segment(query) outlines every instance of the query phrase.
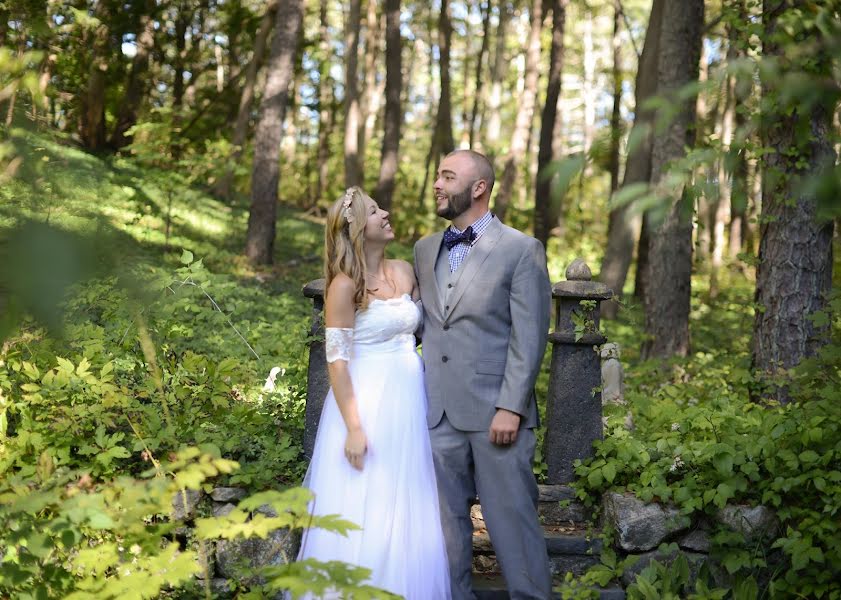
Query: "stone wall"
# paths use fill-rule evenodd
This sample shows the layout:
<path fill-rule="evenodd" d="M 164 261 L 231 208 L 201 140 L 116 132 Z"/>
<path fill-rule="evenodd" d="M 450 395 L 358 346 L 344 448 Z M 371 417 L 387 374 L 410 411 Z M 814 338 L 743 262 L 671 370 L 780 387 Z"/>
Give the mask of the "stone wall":
<path fill-rule="evenodd" d="M 693 576 L 706 564 L 717 585 L 724 587 L 729 585 L 726 570 L 711 557 L 711 537 L 717 529 L 727 529 L 741 534 L 747 543 L 755 545 L 775 535 L 779 527 L 778 519 L 772 510 L 763 506 L 727 505 L 711 516 L 689 516 L 682 514 L 676 507 L 654 503 L 645 503 L 631 494 L 608 492 L 602 497 L 602 529 L 613 531 L 615 549 L 623 556 L 637 556 L 637 562 L 623 573 L 622 582 L 625 586 L 631 584 L 639 573 L 654 560 L 668 565 L 682 555 L 686 558 Z"/>

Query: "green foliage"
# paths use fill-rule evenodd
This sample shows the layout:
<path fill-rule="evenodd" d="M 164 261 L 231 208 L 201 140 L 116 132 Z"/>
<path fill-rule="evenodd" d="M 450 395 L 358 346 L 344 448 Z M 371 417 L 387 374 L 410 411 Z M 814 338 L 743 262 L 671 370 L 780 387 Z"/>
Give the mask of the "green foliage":
<path fill-rule="evenodd" d="M 710 589 L 705 582 L 705 578 L 697 577 L 692 577 L 687 559 L 681 555 L 669 565 L 665 565 L 657 561 L 653 561 L 642 570 L 635 580 L 627 589 L 627 597 L 632 600 L 720 600 L 726 597 L 731 590 L 720 588 Z M 757 596 L 757 584 L 752 578 L 748 578 L 734 589 L 731 597 L 735 600 L 755 600 Z"/>
<path fill-rule="evenodd" d="M 266 537 L 271 530 L 315 526 L 344 534 L 354 525 L 332 517 L 314 517 L 308 513 L 309 492 L 297 487 L 284 492 L 268 491 L 246 498 L 226 517 L 198 519 L 199 548 L 182 549 L 174 537 L 176 522 L 168 519 L 174 497 L 186 488 L 196 490 L 220 475 L 236 470 L 237 463 L 208 455 L 190 447 L 172 455 L 172 461 L 157 464 L 139 478 L 123 476 L 95 483 L 87 473 L 60 468 L 54 472 L 48 458 L 42 461 L 36 477 L 27 479 L 21 473 L 0 482 L 0 524 L 4 528 L 0 543 L 5 551 L 0 564 L 0 595 L 19 598 L 122 599 L 158 598 L 162 592 L 189 586 L 204 564 L 199 558 L 206 544 L 218 539 Z M 334 587 L 356 598 L 392 598 L 393 596 L 362 583 L 369 574 L 367 570 L 336 562 L 320 563 L 310 559 L 301 563 L 271 567 L 260 571 L 268 581 L 266 588 L 272 590 L 290 589 L 298 593 Z M 278 516 L 270 517 L 257 513 L 247 522 L 248 512 L 268 503 Z"/>
<path fill-rule="evenodd" d="M 136 171 L 132 163 L 119 159 L 112 171 L 101 161 L 29 134 L 18 134 L 13 140 L 24 159 L 19 178 L 1 190 L 4 250 L 25 246 L 35 268 L 19 279 L 6 260 L 0 272 L 5 301 L 17 303 L 0 355 L 0 597 L 136 598 L 201 594 L 193 576 L 205 565 L 200 556 L 214 540 L 259 537 L 280 526 L 290 530 L 313 525 L 344 533 L 354 526 L 334 517 L 316 518 L 307 513 L 308 491 L 283 488 L 300 480 L 304 466 L 299 459 L 306 384 L 306 355 L 310 310 L 299 284 L 317 275 L 317 265 L 277 266 L 288 280 L 260 281 L 232 257 L 240 250 L 227 228 L 243 224 L 242 216 L 187 188 L 176 174 L 164 185 L 161 171 Z M 261 597 L 285 586 L 298 590 L 323 589 L 329 584 L 357 598 L 391 597 L 362 583 L 369 572 L 349 565 L 308 563 L 273 568 L 261 576 L 266 583 L 236 590 L 241 597 Z M 207 489 L 220 484 L 233 484 L 255 493 L 226 517 L 200 518 L 194 546 L 180 547 L 178 524 L 169 518 L 174 497 L 186 489 Z M 318 227 L 289 218 L 287 252 L 299 257 L 319 245 Z M 166 209 L 171 209 L 171 239 L 205 251 L 208 264 L 225 267 L 213 272 L 189 250 L 158 254 Z M 273 392 L 262 390 L 264 378 L 272 366 L 282 367 Z M 254 509 L 267 504 L 275 510 L 274 518 Z M 43 225 L 44 216 L 55 212 L 50 225 Z M 37 301 L 49 301 L 39 313 Z M 103 199 L 91 207 L 90 197 Z"/>
<path fill-rule="evenodd" d="M 841 338 L 839 334 L 841 299 L 836 292 L 827 311 L 812 317 L 818 325 L 833 324 L 833 340 L 816 356 L 806 360 L 790 373 L 787 383 L 796 402 L 785 406 L 753 404 L 750 400 L 752 382 L 747 352 L 738 353 L 713 336 L 707 343 L 720 345 L 718 350 L 700 351 L 688 360 L 674 360 L 665 372 L 660 364 L 642 363 L 628 373 L 627 393 L 637 429 L 630 433 L 621 426 L 622 414 L 609 414 L 609 435 L 595 444 L 595 457 L 576 464 L 580 498 L 590 503 L 608 489 L 629 489 L 643 500 L 673 503 L 686 515 L 713 515 L 727 504 L 763 504 L 774 509 L 782 523 L 782 530 L 766 532 L 766 542 L 746 541 L 742 535 L 725 529 L 713 535 L 713 556 L 738 583 L 763 572 L 775 574 L 769 588 L 776 593 L 836 598 L 841 592 L 838 567 L 841 563 L 841 526 L 837 515 L 841 504 L 841 472 L 837 467 L 841 445 Z M 647 598 L 645 582 L 637 590 Z M 772 556 L 777 551 L 782 552 L 782 562 Z"/>

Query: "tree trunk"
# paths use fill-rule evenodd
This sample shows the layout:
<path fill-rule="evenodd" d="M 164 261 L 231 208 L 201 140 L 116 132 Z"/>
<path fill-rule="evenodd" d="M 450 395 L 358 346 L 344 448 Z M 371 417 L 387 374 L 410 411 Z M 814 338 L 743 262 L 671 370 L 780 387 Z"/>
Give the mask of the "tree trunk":
<path fill-rule="evenodd" d="M 621 47 L 620 33 L 621 25 L 621 6 L 619 0 L 614 0 L 613 31 L 611 43 L 613 55 L 612 61 L 613 97 L 610 125 L 610 142 L 609 159 L 610 187 L 611 193 L 615 193 L 619 186 L 620 157 L 621 125 L 621 104 L 622 96 Z"/>
<path fill-rule="evenodd" d="M 582 99 L 584 109 L 583 148 L 585 155 L 589 155 L 595 135 L 595 109 L 597 92 L 595 84 L 596 55 L 594 50 L 593 31 L 593 15 L 588 4 L 584 2 L 583 30 L 583 58 Z M 588 175 L 591 171 L 592 161 L 587 160 L 585 169 Z"/>
<path fill-rule="evenodd" d="M 374 196 L 380 207 L 386 210 L 391 210 L 395 185 L 395 179 L 399 162 L 400 129 L 403 116 L 401 103 L 402 81 L 402 45 L 400 31 L 400 0 L 386 0 L 385 6 L 386 28 L 386 97 L 384 127 L 379 177 Z"/>
<path fill-rule="evenodd" d="M 491 90 L 488 105 L 489 116 L 485 143 L 492 157 L 498 152 L 498 147 L 501 130 L 501 117 L 502 89 L 508 64 L 505 57 L 507 28 L 511 9 L 509 0 L 500 0 L 499 11 L 499 18 L 496 33 L 496 43 L 491 74 Z"/>
<path fill-rule="evenodd" d="M 566 11 L 568 0 L 552 0 L 552 38 L 546 96 L 542 111 L 538 155 L 538 170 L 535 189 L 535 217 L 534 230 L 535 236 L 545 247 L 552 229 L 557 223 L 561 198 L 551 198 L 551 181 L 542 174 L 551 161 L 559 159 L 553 152 L 553 145 L 556 122 L 558 101 L 561 91 L 564 60 L 564 34 L 566 22 Z"/>
<path fill-rule="evenodd" d="M 812 99 L 795 98 L 786 102 L 783 90 L 786 74 L 800 72 L 827 77 L 832 63 L 825 50 L 814 50 L 805 57 L 790 59 L 787 50 L 794 41 L 781 24 L 796 16 L 802 2 L 765 0 L 763 4 L 764 27 L 763 55 L 781 59 L 782 77 L 763 79 L 764 111 L 762 122 L 763 147 L 773 149 L 763 156 L 763 166 L 761 236 L 755 298 L 757 308 L 755 316 L 752 362 L 759 376 L 772 378 L 767 393 L 784 404 L 792 400 L 786 388 L 775 377 L 784 377 L 782 370 L 796 366 L 802 359 L 814 355 L 827 341 L 827 329 L 815 327 L 809 317 L 826 306 L 826 294 L 831 286 L 833 221 L 818 219 L 816 198 L 805 195 L 801 180 L 823 176 L 823 170 L 834 166 L 836 156 L 830 140 L 833 107 L 825 96 L 817 102 L 807 105 Z"/>
<path fill-rule="evenodd" d="M 137 123 L 139 109 L 147 91 L 147 73 L 149 68 L 150 56 L 154 46 L 156 4 L 154 0 L 147 0 L 144 13 L 140 20 L 140 29 L 137 35 L 136 44 L 136 53 L 133 59 L 126 86 L 126 90 L 109 143 L 112 148 L 119 149 L 131 143 L 131 138 L 125 133 Z"/>
<path fill-rule="evenodd" d="M 223 174 L 214 186 L 214 195 L 224 199 L 230 199 L 233 180 L 233 165 L 238 164 L 242 156 L 248 132 L 249 119 L 255 92 L 258 71 L 261 65 L 270 33 L 274 23 L 278 6 L 278 0 L 270 0 L 267 6 L 255 39 L 253 55 L 247 67 L 232 137 L 233 152 Z"/>
<path fill-rule="evenodd" d="M 93 151 L 99 151 L 104 147 L 106 139 L 105 124 L 105 102 L 106 78 L 108 67 L 109 43 L 108 16 L 108 2 L 101 1 L 96 4 L 95 15 L 100 22 L 96 27 L 93 33 L 91 52 L 91 61 L 88 73 L 87 87 L 83 101 L 82 120 L 80 134 L 83 146 L 87 149 Z"/>
<path fill-rule="evenodd" d="M 57 62 L 57 55 L 49 51 L 48 47 L 39 78 L 38 90 L 40 95 L 40 104 L 45 113 L 44 121 L 51 124 L 49 119 L 50 99 L 47 93 L 50 81 Z M 37 102 L 33 102 L 33 115 L 36 115 L 36 110 Z"/>
<path fill-rule="evenodd" d="M 449 0 L 442 0 L 439 16 L 439 27 L 438 36 L 439 44 L 441 89 L 436 124 L 437 147 L 439 156 L 448 154 L 455 149 L 452 124 L 451 85 L 450 78 L 450 55 L 452 31 L 449 12 Z"/>
<path fill-rule="evenodd" d="M 639 140 L 628 151 L 623 180 L 623 188 L 632 184 L 648 183 L 651 178 L 651 160 L 653 115 L 650 110 L 643 109 L 644 102 L 657 93 L 657 67 L 664 0 L 653 0 L 648 27 L 635 81 L 635 119 L 629 138 Z M 601 266 L 599 280 L 604 283 L 621 299 L 633 255 L 635 236 L 642 220 L 632 215 L 630 204 L 611 209 L 608 227 L 608 243 Z M 640 229 L 640 235 L 634 296 L 643 299 L 648 252 L 648 237 Z M 619 306 L 615 301 L 602 302 L 602 315 L 606 318 L 615 318 Z"/>
<path fill-rule="evenodd" d="M 693 222 L 695 239 L 694 252 L 694 259 L 696 263 L 703 264 L 709 257 L 711 246 L 711 231 L 715 198 L 701 193 L 697 199 L 697 217 Z M 710 113 L 715 114 L 715 110 L 711 110 L 707 103 L 705 84 L 709 77 L 709 61 L 706 48 L 702 45 L 698 80 L 702 87 L 701 93 L 697 95 L 696 112 L 695 138 L 699 140 L 707 140 L 707 134 L 706 129 L 709 121 L 715 123 L 715 117 L 709 117 Z M 705 181 L 704 188 L 712 189 L 709 183 L 712 177 L 709 167 L 702 165 L 695 172 L 695 179 Z"/>
<path fill-rule="evenodd" d="M 186 43 L 186 38 L 187 30 L 191 17 L 185 8 L 183 3 L 179 3 L 177 10 L 177 16 L 175 22 L 175 57 L 173 63 L 174 76 L 172 105 L 176 112 L 182 107 L 185 89 L 184 80 L 185 65 L 187 56 Z"/>
<path fill-rule="evenodd" d="M 9 11 L 4 3 L 0 8 L 0 47 L 5 46 L 7 42 L 8 25 L 9 17 Z"/>
<path fill-rule="evenodd" d="M 359 129 L 361 125 L 361 111 L 359 103 L 358 78 L 358 64 L 359 42 L 361 19 L 361 0 L 350 0 L 349 13 L 345 29 L 345 100 L 345 130 L 344 149 L 345 183 L 346 187 L 350 187 L 364 184 L 361 169 L 361 158 L 359 154 Z"/>
<path fill-rule="evenodd" d="M 303 18 L 303 0 L 284 0 L 276 13 L 276 32 L 272 43 L 265 90 L 260 109 L 260 115 L 256 130 L 253 167 L 251 184 L 252 196 L 245 250 L 246 257 L 254 264 L 271 264 L 273 256 L 278 189 L 280 144 L 289 88 L 294 75 L 294 61 Z"/>
<path fill-rule="evenodd" d="M 517 114 L 509 151 L 505 159 L 500 187 L 494 203 L 494 212 L 501 221 L 505 220 L 518 171 L 526 154 L 536 101 L 539 72 L 542 24 L 543 20 L 542 0 L 533 0 L 530 15 L 530 31 L 526 51 L 523 92 L 519 100 Z"/>
<path fill-rule="evenodd" d="M 331 57 L 328 15 L 328 0 L 320 0 L 320 22 L 319 45 L 321 56 L 321 62 L 319 66 L 319 94 L 318 98 L 319 108 L 317 171 L 317 180 L 315 196 L 315 201 L 319 202 L 323 198 L 327 184 L 328 170 L 327 168 L 330 150 L 329 145 L 329 137 L 335 122 L 333 106 L 335 100 L 333 86 L 333 81 L 330 75 Z"/>
<path fill-rule="evenodd" d="M 382 53 L 383 26 L 377 10 L 378 0 L 369 0 L 367 9 L 366 26 L 365 61 L 365 79 L 364 100 L 362 104 L 362 121 L 364 126 L 360 128 L 359 150 L 360 162 L 364 174 L 364 170 L 367 143 L 372 139 L 383 96 L 385 83 L 383 78 L 377 78 L 378 58 Z"/>
<path fill-rule="evenodd" d="M 735 89 L 736 82 L 734 75 L 726 75 L 723 83 L 724 87 L 722 97 L 724 104 L 721 116 L 720 135 L 722 156 L 718 159 L 718 196 L 712 212 L 712 237 L 710 279 L 710 295 L 713 299 L 718 295 L 719 287 L 719 273 L 723 265 L 725 250 L 727 221 L 732 212 L 731 206 L 734 183 L 733 173 L 728 169 L 727 161 L 731 151 L 735 125 L 736 100 Z M 736 60 L 738 54 L 730 36 L 731 40 L 727 53 L 727 62 L 731 63 Z"/>
<path fill-rule="evenodd" d="M 482 3 L 483 25 L 482 41 L 475 69 L 475 85 L 472 110 L 470 114 L 468 141 L 469 147 L 473 148 L 476 141 L 475 131 L 479 107 L 480 96 L 484 96 L 483 81 L 482 77 L 484 64 L 484 57 L 488 53 L 490 37 L 491 0 L 485 0 Z"/>
<path fill-rule="evenodd" d="M 648 287 L 649 261 L 649 253 L 651 233 L 652 228 L 651 221 L 651 211 L 646 211 L 642 216 L 640 229 L 639 240 L 637 246 L 637 264 L 635 274 L 633 298 L 642 305 L 644 301 Z"/>
<path fill-rule="evenodd" d="M 692 200 L 688 196 L 686 188 L 675 190 L 666 211 L 665 218 L 652 230 L 649 245 L 649 286 L 645 298 L 646 331 L 648 339 L 643 346 L 642 353 L 643 358 L 685 356 L 689 350 L 689 318 L 691 279 L 692 233 Z M 704 12 L 704 0 L 685 0 L 679 3 L 667 1 L 663 8 L 658 66 L 658 93 L 666 95 L 673 102 L 678 103 L 679 110 L 666 130 L 655 137 L 652 150 L 651 179 L 655 185 L 663 182 L 668 175 L 670 163 L 683 157 L 687 148 L 694 144 L 693 127 L 696 115 L 696 97 L 681 101 L 676 97 L 682 88 L 698 79 Z"/>

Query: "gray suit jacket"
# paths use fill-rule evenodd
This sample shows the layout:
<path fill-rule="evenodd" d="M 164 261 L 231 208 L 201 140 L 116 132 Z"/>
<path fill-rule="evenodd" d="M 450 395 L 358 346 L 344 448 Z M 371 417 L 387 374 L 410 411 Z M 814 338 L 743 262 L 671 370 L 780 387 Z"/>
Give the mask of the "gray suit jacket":
<path fill-rule="evenodd" d="M 486 431 L 498 407 L 521 414 L 521 427 L 536 427 L 538 420 L 533 385 L 539 371 L 547 339 L 551 293 L 544 250 L 540 242 L 493 219 L 455 274 L 460 274 L 448 294 L 443 294 L 436 276 L 436 262 L 447 261 L 448 252 L 442 243 L 443 232 L 439 232 L 417 242 L 414 249 L 414 264 L 424 310 L 423 346 L 422 350 L 428 399 L 428 427 L 437 425 L 445 412 L 453 426 L 464 431 Z"/>

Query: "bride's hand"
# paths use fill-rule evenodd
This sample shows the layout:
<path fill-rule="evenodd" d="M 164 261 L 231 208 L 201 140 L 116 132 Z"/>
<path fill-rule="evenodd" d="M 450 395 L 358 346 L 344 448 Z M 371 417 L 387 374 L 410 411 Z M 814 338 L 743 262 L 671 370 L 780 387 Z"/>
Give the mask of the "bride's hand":
<path fill-rule="evenodd" d="M 362 471 L 364 464 L 364 457 L 367 450 L 367 438 L 363 430 L 361 428 L 348 431 L 348 433 L 345 444 L 345 455 L 349 463 L 356 469 Z"/>

